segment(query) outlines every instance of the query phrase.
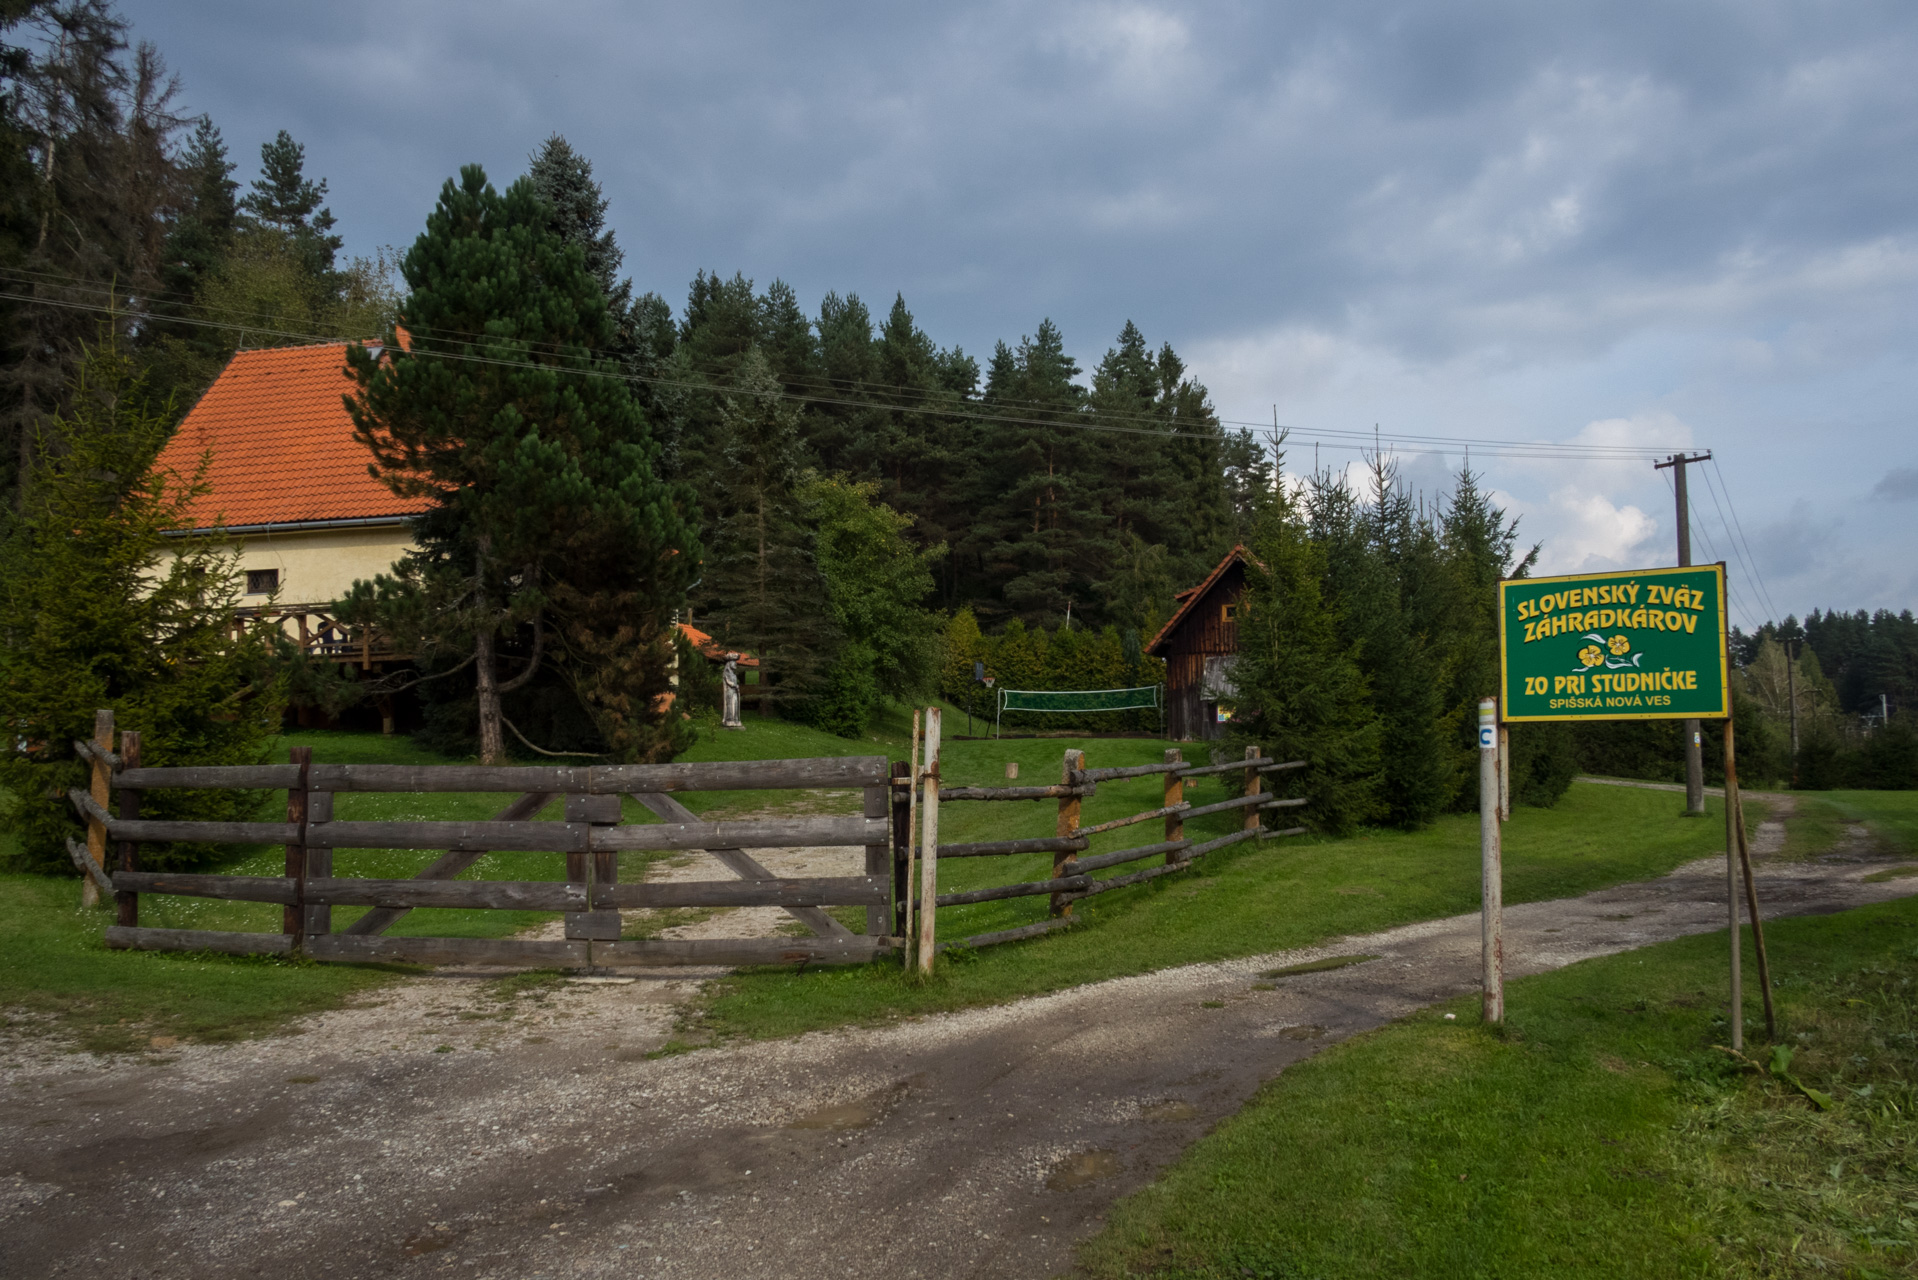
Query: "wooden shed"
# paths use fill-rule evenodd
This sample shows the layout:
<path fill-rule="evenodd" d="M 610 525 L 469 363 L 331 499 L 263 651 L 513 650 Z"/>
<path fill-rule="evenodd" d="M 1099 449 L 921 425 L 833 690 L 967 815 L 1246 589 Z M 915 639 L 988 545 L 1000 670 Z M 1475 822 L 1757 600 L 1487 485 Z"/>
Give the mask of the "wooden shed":
<path fill-rule="evenodd" d="M 1238 651 L 1237 611 L 1245 590 L 1248 553 L 1242 545 L 1234 547 L 1202 583 L 1178 594 L 1178 609 L 1148 645 L 1147 652 L 1166 661 L 1166 722 L 1168 735 L 1172 740 L 1217 739 L 1224 734 L 1219 702 L 1236 696 L 1231 673 Z"/>

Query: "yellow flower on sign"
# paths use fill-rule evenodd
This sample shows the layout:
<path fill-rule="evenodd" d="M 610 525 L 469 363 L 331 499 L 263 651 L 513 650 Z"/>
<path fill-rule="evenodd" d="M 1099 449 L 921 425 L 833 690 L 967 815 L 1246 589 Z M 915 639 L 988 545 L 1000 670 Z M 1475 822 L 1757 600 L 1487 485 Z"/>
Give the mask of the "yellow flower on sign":
<path fill-rule="evenodd" d="M 1611 653 L 1616 656 L 1622 656 L 1630 650 L 1630 641 L 1627 636 L 1620 634 L 1612 637 L 1608 642 Z"/>
<path fill-rule="evenodd" d="M 1588 645 L 1580 651 L 1578 656 L 1581 664 L 1586 667 L 1594 667 L 1602 664 L 1604 657 L 1602 650 L 1597 645 Z"/>

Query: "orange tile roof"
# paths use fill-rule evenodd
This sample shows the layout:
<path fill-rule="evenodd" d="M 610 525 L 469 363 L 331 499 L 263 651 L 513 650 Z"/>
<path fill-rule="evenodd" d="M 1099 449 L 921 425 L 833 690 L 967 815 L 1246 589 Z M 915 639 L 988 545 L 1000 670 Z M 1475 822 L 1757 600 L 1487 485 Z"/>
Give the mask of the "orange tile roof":
<path fill-rule="evenodd" d="M 228 528 L 407 515 L 427 509 L 429 499 L 397 497 L 367 472 L 371 454 L 357 441 L 342 399 L 354 387 L 346 372 L 345 343 L 239 351 L 186 417 L 157 459 L 156 467 L 186 478 L 194 473 L 202 453 L 211 449 L 210 493 L 193 504 L 193 524 L 206 528 L 222 517 Z"/>

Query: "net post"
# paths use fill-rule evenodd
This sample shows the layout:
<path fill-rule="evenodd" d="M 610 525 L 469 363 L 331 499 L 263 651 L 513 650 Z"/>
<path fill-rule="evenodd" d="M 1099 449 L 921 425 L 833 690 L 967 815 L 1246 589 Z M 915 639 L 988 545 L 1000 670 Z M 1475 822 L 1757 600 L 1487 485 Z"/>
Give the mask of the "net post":
<path fill-rule="evenodd" d="M 1183 803 L 1184 780 L 1182 774 L 1176 771 L 1168 771 L 1164 776 L 1163 807 L 1172 810 Z M 1183 817 L 1175 811 L 1165 819 L 1164 838 L 1167 843 L 1183 840 Z M 1163 761 L 1168 764 L 1184 764 L 1182 749 L 1169 748 L 1164 751 Z M 1173 849 L 1165 854 L 1165 865 L 1173 865 L 1180 860 L 1180 851 Z"/>

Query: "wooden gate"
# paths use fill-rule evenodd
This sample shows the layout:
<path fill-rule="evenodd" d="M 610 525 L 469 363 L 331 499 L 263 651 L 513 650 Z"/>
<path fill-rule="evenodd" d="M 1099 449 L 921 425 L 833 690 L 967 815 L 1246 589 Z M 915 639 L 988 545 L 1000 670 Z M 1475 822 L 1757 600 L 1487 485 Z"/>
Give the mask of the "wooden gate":
<path fill-rule="evenodd" d="M 88 846 L 72 845 L 74 858 L 118 904 L 118 922 L 105 933 L 111 948 L 303 955 L 316 960 L 580 967 L 864 962 L 899 944 L 891 934 L 892 870 L 889 769 L 883 756 L 619 766 L 421 766 L 318 763 L 301 747 L 285 765 L 142 768 L 138 733 L 122 733 L 119 753 L 111 753 L 110 719 L 96 742 L 74 744 L 94 765 L 94 787 L 68 793 L 89 826 Z M 691 906 L 783 908 L 813 932 L 808 938 L 621 940 L 622 909 Z M 864 797 L 861 815 L 705 822 L 674 797 L 677 792 L 773 789 L 857 790 Z M 564 912 L 564 940 L 391 937 L 384 932 L 407 912 L 424 906 Z M 344 792 L 497 793 L 517 796 L 488 821 L 341 821 L 333 818 L 333 796 Z M 153 820 L 139 816 L 144 793 L 171 788 L 275 789 L 287 792 L 286 821 L 225 823 Z M 138 902 L 142 892 L 274 903 L 285 907 L 280 934 L 141 927 Z M 283 845 L 286 871 L 278 877 L 141 871 L 142 844 L 167 841 Z M 618 854 L 630 850 L 704 851 L 737 879 L 671 883 L 620 883 Z M 865 849 L 863 876 L 778 878 L 746 852 L 748 848 L 856 845 Z M 440 857 L 409 880 L 334 876 L 333 851 L 353 848 L 440 850 Z M 565 881 L 454 880 L 488 853 L 511 850 L 564 855 Z M 822 908 L 864 905 L 866 932 L 857 935 Z M 623 823 L 619 798 L 629 796 L 662 820 L 654 823 Z M 331 928 L 333 906 L 372 907 L 342 931 Z M 564 798 L 564 821 L 533 821 L 550 803 Z"/>

